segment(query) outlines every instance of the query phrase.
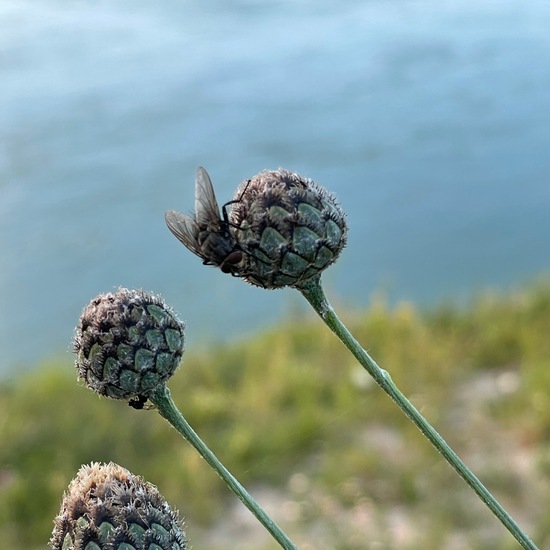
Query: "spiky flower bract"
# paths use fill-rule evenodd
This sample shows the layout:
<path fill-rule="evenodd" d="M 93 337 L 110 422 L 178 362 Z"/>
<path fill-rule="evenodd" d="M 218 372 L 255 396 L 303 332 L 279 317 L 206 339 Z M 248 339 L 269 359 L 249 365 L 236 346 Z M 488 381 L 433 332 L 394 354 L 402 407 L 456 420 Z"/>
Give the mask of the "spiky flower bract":
<path fill-rule="evenodd" d="M 49 544 L 53 550 L 184 550 L 187 546 L 185 533 L 177 511 L 172 510 L 164 498 L 153 485 L 134 475 L 123 467 L 113 463 L 105 464 L 94 463 L 81 467 L 75 478 L 71 481 L 62 501 L 60 512 L 54 521 L 55 526 Z"/>
<path fill-rule="evenodd" d="M 99 394 L 110 398 L 132 400 L 139 406 L 156 387 L 163 386 L 179 365 L 183 352 L 185 326 L 159 296 L 144 291 L 121 288 L 117 292 L 102 294 L 93 299 L 83 311 L 75 333 L 74 350 L 77 356 L 75 362 L 79 376 L 90 389 Z"/>
<path fill-rule="evenodd" d="M 346 218 L 334 195 L 311 180 L 293 172 L 281 168 L 274 171 L 266 170 L 240 184 L 233 198 L 230 221 L 236 246 L 243 254 L 243 263 L 241 271 L 245 280 L 252 284 L 269 289 L 281 288 L 287 286 L 300 288 L 306 281 L 318 275 L 336 260 L 346 244 L 347 234 Z"/>

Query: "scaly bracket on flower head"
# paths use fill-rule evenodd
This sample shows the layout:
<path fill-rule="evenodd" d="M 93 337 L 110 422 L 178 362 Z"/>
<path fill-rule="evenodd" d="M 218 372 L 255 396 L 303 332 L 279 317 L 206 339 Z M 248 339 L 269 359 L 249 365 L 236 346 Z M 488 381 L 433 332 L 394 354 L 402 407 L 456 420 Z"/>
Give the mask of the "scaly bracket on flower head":
<path fill-rule="evenodd" d="M 183 550 L 187 547 L 186 536 L 177 511 L 171 509 L 156 487 L 118 465 L 113 463 L 105 464 L 92 463 L 81 467 L 76 476 L 71 482 L 63 498 L 59 515 L 54 520 L 55 525 L 49 544 L 53 550 L 68 550 L 76 548 L 96 549 L 109 548 L 156 548 L 160 550 Z"/>

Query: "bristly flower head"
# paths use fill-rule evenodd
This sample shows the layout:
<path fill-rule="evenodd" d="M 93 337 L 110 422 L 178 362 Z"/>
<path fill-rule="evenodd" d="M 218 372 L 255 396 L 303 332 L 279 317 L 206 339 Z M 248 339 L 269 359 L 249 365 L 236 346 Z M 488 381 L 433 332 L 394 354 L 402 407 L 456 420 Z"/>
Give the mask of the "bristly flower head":
<path fill-rule="evenodd" d="M 237 249 L 243 253 L 243 264 L 241 270 L 246 281 L 264 288 L 273 289 L 288 286 L 299 288 L 313 277 L 317 276 L 337 259 L 347 241 L 347 227 L 346 218 L 334 195 L 307 178 L 281 168 L 275 171 L 266 170 L 240 184 L 234 196 L 230 220 Z"/>
<path fill-rule="evenodd" d="M 74 350 L 77 356 L 75 362 L 79 376 L 89 388 L 98 394 L 112 398 L 128 400 L 137 407 L 141 407 L 151 392 L 165 383 L 179 365 L 183 352 L 185 326 L 161 298 L 145 291 L 121 288 L 117 292 L 101 294 L 92 300 L 84 310 L 75 331 Z"/>
<path fill-rule="evenodd" d="M 177 512 L 172 510 L 156 487 L 114 463 L 104 464 L 93 463 L 82 467 L 71 482 L 63 499 L 59 515 L 54 520 L 55 525 L 49 545 L 54 550 L 183 550 L 187 547 L 185 533 Z"/>

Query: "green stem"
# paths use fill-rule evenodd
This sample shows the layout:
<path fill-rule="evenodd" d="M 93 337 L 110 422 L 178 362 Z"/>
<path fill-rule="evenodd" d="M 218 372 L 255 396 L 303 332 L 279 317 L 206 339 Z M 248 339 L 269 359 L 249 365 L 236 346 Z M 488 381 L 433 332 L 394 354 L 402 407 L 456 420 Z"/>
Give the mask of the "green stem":
<path fill-rule="evenodd" d="M 182 415 L 173 401 L 167 387 L 163 385 L 155 390 L 149 399 L 157 408 L 159 412 L 183 437 L 189 441 L 192 445 L 206 461 L 218 474 L 235 494 L 262 524 L 284 550 L 297 550 L 297 548 L 280 528 L 256 502 L 241 484 L 237 480 L 223 465 L 195 432 Z"/>
<path fill-rule="evenodd" d="M 320 277 L 315 277 L 298 289 L 327 325 L 338 337 L 379 385 L 392 399 L 474 491 L 524 548 L 530 550 L 538 550 L 533 542 L 527 537 L 516 523 L 498 502 L 430 424 L 398 388 L 392 380 L 388 372 L 380 368 L 377 364 L 361 346 L 338 317 L 325 296 Z"/>

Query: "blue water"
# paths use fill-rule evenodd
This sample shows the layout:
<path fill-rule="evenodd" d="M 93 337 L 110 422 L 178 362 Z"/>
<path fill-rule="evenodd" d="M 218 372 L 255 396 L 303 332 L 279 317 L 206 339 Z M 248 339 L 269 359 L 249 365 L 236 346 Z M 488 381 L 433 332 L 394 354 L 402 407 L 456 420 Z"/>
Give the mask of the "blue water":
<path fill-rule="evenodd" d="M 329 295 L 339 304 L 366 307 L 374 292 L 383 290 L 391 301 L 410 300 L 422 305 L 467 298 L 483 288 L 500 288 L 523 283 L 550 268 L 550 2 L 528 0 L 326 1 L 114 2 L 2 0 L 0 14 L 0 373 L 29 367 L 41 357 L 67 351 L 80 310 L 95 294 L 121 286 L 140 287 L 161 293 L 189 324 L 187 349 L 221 339 L 239 338 L 276 322 L 285 311 L 303 308 L 299 295 L 292 291 L 265 292 L 204 266 L 169 233 L 162 220 L 165 209 L 191 210 L 195 167 L 203 164 L 212 176 L 220 203 L 229 199 L 238 183 L 264 168 L 284 167 L 303 173 L 336 192 L 349 218 L 350 234 L 348 250 L 325 275 Z"/>

